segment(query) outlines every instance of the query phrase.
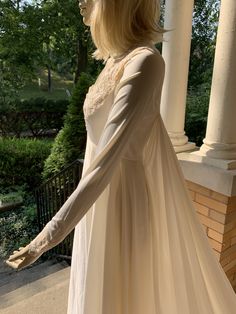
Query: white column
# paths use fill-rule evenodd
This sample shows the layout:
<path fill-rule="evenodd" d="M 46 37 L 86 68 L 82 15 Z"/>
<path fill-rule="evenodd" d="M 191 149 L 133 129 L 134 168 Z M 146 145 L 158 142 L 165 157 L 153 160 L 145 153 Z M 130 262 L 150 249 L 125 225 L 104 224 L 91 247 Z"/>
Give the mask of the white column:
<path fill-rule="evenodd" d="M 221 0 L 221 6 L 219 24 L 217 38 L 216 50 L 211 92 L 208 119 L 206 136 L 200 149 L 199 154 L 207 157 L 233 161 L 236 160 L 236 0 Z"/>
<path fill-rule="evenodd" d="M 161 108 L 161 114 L 176 152 L 180 152 L 193 149 L 196 145 L 193 143 L 189 143 L 188 138 L 185 134 L 184 129 L 186 102 L 187 88 L 189 64 L 192 28 L 193 0 L 166 0 L 164 29 L 172 30 L 164 35 L 165 41 L 163 44 L 162 54 L 166 64 L 166 69 L 162 95 Z"/>

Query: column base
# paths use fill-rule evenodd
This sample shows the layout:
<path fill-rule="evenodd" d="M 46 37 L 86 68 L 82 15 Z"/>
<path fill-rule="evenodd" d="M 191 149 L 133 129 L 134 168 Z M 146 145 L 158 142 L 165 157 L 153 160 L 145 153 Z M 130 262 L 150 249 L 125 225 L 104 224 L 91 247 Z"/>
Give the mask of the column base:
<path fill-rule="evenodd" d="M 206 139 L 206 138 L 203 140 L 203 144 L 200 148 L 199 153 L 200 155 L 215 159 L 228 160 L 236 160 L 236 144 L 227 144 L 218 142 L 214 142 Z"/>
<path fill-rule="evenodd" d="M 236 169 L 236 160 L 222 159 L 218 159 L 202 155 L 201 151 L 199 150 L 190 153 L 187 158 L 190 160 L 201 163 L 204 163 L 218 168 L 226 170 L 231 170 Z"/>
<path fill-rule="evenodd" d="M 192 142 L 188 142 L 188 137 L 186 136 L 184 131 L 182 132 L 172 132 L 168 131 L 168 134 L 170 138 L 175 151 L 177 153 L 181 152 L 194 150 L 196 148 L 196 144 Z"/>
<path fill-rule="evenodd" d="M 179 153 L 187 151 L 191 151 L 196 149 L 196 144 L 192 142 L 187 142 L 186 144 L 182 145 L 174 145 L 174 149 L 176 153 Z"/>

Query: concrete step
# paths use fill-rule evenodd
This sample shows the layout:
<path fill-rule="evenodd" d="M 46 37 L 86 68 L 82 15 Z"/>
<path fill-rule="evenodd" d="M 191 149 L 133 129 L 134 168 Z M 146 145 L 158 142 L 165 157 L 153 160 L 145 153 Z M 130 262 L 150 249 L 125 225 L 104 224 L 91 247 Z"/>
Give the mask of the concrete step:
<path fill-rule="evenodd" d="M 14 270 L 7 266 L 7 267 L 3 268 L 4 271 L 0 273 L 0 300 L 3 295 L 17 289 L 22 286 L 29 283 L 44 277 L 55 272 L 68 266 L 67 262 L 59 262 L 55 259 L 51 259 L 47 261 L 35 264 L 33 264 L 26 268 L 19 271 Z"/>
<path fill-rule="evenodd" d="M 68 293 L 69 279 L 65 279 L 62 283 L 58 283 L 56 286 L 48 288 L 45 290 L 32 296 L 29 298 L 21 301 L 11 306 L 0 310 L 1 314 L 67 314 L 67 303 Z"/>
<path fill-rule="evenodd" d="M 19 314 L 34 314 L 38 313 L 43 314 L 52 313 L 66 313 L 67 301 L 68 290 L 70 271 L 70 267 L 66 267 L 62 269 L 54 272 L 44 277 L 26 284 L 18 288 L 13 291 L 6 293 L 0 296 L 0 313 Z M 54 309 L 56 310 L 58 311 L 54 312 Z M 45 310 L 48 309 L 48 312 Z"/>

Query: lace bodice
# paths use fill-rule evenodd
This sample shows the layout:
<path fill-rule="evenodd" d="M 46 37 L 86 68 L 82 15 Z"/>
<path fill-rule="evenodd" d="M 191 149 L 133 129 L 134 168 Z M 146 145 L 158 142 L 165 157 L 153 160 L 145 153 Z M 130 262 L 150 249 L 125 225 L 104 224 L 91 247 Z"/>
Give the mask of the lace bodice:
<path fill-rule="evenodd" d="M 125 64 L 138 53 L 143 50 L 148 49 L 158 51 L 155 46 L 150 45 L 140 46 L 126 53 L 119 57 L 111 57 L 108 59 L 104 68 L 101 72 L 96 81 L 89 89 L 85 99 L 83 108 L 84 116 L 85 121 L 94 113 L 96 109 L 103 105 L 104 101 L 107 97 L 109 95 L 114 91 L 116 86 L 119 82 L 123 72 Z"/>

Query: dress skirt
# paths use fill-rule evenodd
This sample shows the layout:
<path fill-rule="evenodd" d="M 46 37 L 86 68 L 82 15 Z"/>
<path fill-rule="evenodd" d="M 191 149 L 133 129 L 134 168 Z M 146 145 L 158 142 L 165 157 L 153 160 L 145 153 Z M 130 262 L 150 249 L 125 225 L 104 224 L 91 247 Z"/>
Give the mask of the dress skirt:
<path fill-rule="evenodd" d="M 198 219 L 187 189 L 184 178 L 173 148 L 160 115 L 154 121 L 144 152 L 143 160 L 131 160 L 123 158 L 110 183 L 76 227 L 74 240 L 68 308 L 68 314 L 204 314 L 236 314 L 236 298 L 232 287 L 208 242 L 205 232 Z M 88 136 L 86 150 L 84 171 L 93 158 L 94 147 Z"/>

